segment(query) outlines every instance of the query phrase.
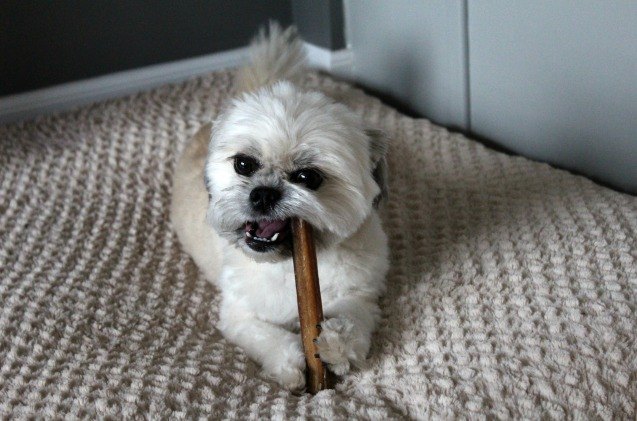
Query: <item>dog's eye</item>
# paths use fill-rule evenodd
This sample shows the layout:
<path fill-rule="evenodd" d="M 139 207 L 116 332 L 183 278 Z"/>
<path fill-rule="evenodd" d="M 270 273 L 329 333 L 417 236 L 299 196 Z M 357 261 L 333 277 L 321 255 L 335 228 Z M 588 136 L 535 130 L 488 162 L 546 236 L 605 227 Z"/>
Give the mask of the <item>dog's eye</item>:
<path fill-rule="evenodd" d="M 323 176 L 317 170 L 311 169 L 302 169 L 294 172 L 290 174 L 290 181 L 294 183 L 303 184 L 309 189 L 313 190 L 317 190 L 323 182 Z"/>
<path fill-rule="evenodd" d="M 246 176 L 250 176 L 259 169 L 260 165 L 257 160 L 251 157 L 244 155 L 238 155 L 234 157 L 234 168 L 236 172 L 240 175 Z"/>

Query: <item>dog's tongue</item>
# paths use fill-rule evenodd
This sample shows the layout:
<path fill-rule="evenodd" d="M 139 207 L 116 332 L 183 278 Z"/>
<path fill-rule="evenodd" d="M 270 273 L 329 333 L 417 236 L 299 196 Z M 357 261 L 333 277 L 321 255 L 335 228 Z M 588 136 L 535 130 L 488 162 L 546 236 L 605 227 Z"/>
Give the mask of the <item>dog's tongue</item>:
<path fill-rule="evenodd" d="M 286 220 L 273 220 L 271 221 L 259 221 L 258 226 L 256 230 L 256 236 L 263 238 L 268 238 L 273 236 L 276 232 L 280 232 L 285 228 L 286 224 Z"/>

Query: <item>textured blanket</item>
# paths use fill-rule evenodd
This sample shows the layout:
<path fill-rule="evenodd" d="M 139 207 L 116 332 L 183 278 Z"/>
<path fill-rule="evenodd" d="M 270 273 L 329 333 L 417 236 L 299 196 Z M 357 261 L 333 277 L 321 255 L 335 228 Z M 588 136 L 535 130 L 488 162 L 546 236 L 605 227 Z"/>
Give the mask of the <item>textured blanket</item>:
<path fill-rule="evenodd" d="M 180 247 L 167 219 L 172 175 L 176 159 L 188 138 L 217 113 L 230 91 L 233 72 L 220 72 L 179 84 L 29 122 L 0 126 L 0 417 L 168 417 L 313 418 L 494 417 L 635 419 L 637 400 L 637 198 L 603 188 L 586 179 L 523 158 L 504 155 L 426 121 L 405 117 L 370 97 L 322 76 L 310 75 L 307 82 L 354 94 L 350 104 L 370 123 L 383 129 L 393 138 L 389 154 L 390 198 L 382 215 L 392 250 L 388 292 L 382 301 L 383 319 L 375 336 L 367 367 L 341 378 L 335 389 L 313 396 L 291 394 L 260 375 L 258 367 L 237 348 L 227 343 L 216 329 L 219 296 Z"/>

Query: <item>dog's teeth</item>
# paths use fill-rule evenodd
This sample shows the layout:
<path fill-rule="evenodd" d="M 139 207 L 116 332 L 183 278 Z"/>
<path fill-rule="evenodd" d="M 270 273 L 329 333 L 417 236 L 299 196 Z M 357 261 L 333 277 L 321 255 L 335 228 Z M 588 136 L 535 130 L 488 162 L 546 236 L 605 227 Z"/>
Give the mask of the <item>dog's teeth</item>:
<path fill-rule="evenodd" d="M 271 241 L 276 241 L 279 235 L 278 231 L 277 233 L 276 233 L 272 236 Z"/>
<path fill-rule="evenodd" d="M 249 236 L 247 237 L 252 238 L 253 237 L 250 232 L 246 231 L 246 236 Z"/>

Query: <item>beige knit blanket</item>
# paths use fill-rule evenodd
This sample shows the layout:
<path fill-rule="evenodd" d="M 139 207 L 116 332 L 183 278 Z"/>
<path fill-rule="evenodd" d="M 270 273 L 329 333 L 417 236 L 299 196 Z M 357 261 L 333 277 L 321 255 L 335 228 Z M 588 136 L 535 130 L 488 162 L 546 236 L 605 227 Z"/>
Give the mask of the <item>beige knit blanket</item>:
<path fill-rule="evenodd" d="M 370 353 L 368 367 L 343 377 L 335 389 L 312 396 L 291 394 L 260 375 L 258 367 L 217 332 L 219 296 L 180 247 L 167 219 L 172 173 L 177 156 L 190 135 L 219 111 L 230 90 L 233 72 L 220 72 L 179 84 L 29 122 L 0 126 L 0 417 L 128 417 L 347 418 L 394 419 L 408 417 L 570 418 L 635 419 L 637 400 L 637 198 L 603 188 L 586 179 L 523 158 L 507 156 L 423 120 L 410 119 L 358 92 L 352 104 L 369 122 L 387 131 L 393 140 L 389 155 L 391 196 L 383 215 L 392 250 L 388 292 L 381 304 L 384 315 Z M 309 75 L 308 83 L 352 91 L 325 78 Z"/>

